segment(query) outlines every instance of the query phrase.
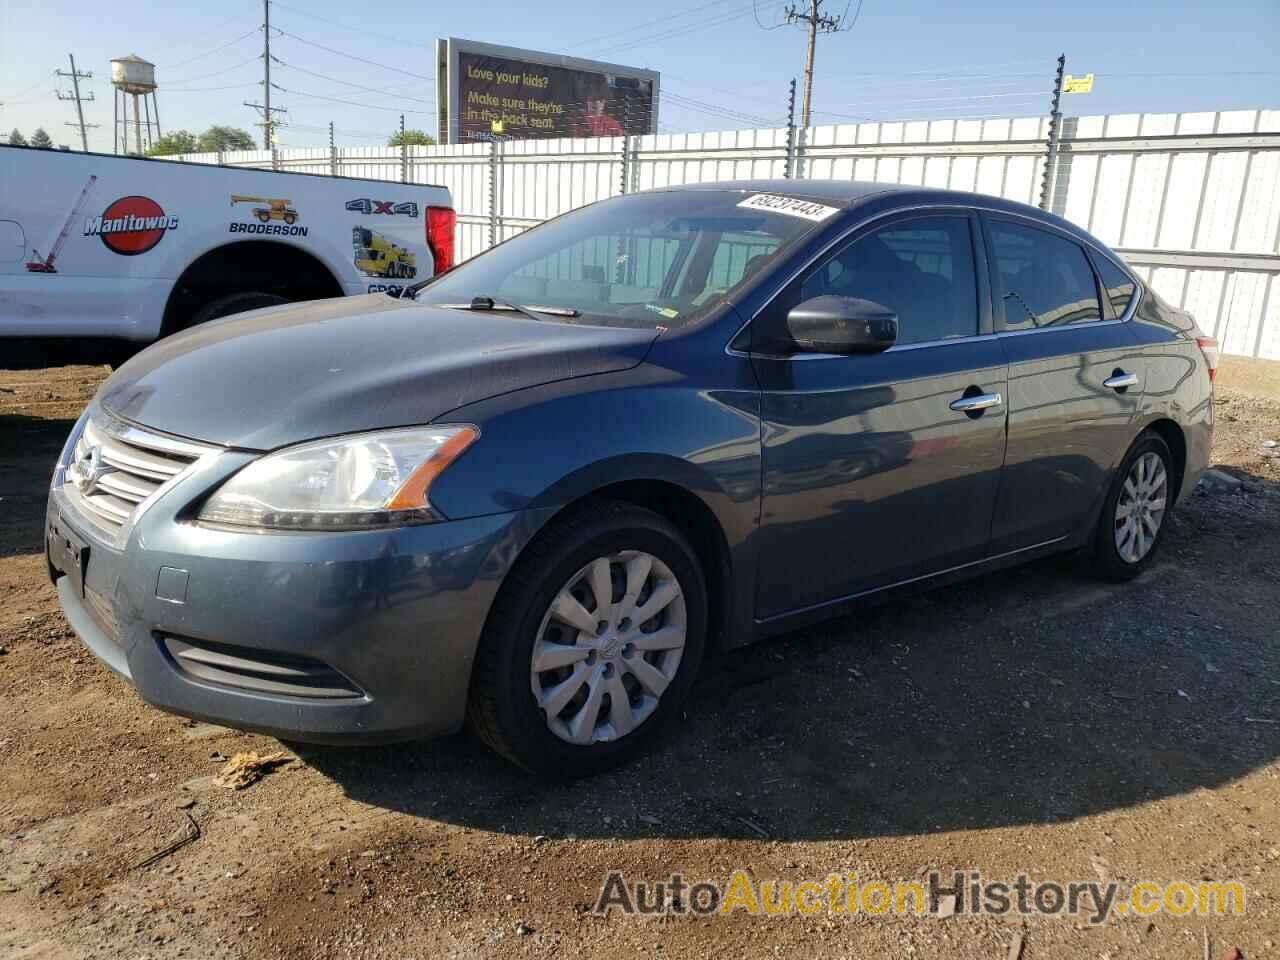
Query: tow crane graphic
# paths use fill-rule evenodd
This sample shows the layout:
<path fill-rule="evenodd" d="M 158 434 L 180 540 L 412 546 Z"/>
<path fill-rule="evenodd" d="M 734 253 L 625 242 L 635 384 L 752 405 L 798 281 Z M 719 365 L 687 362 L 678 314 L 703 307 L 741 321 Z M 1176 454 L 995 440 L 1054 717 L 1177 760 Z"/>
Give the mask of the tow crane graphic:
<path fill-rule="evenodd" d="M 268 223 L 271 219 L 282 220 L 289 225 L 293 225 L 299 217 L 298 211 L 290 206 L 292 200 L 284 199 L 263 198 L 255 196 L 237 195 L 232 195 L 230 199 L 233 206 L 239 203 L 255 203 L 266 204 L 266 206 L 254 208 L 252 212 L 261 223 Z"/>
<path fill-rule="evenodd" d="M 55 262 L 68 237 L 73 222 L 80 214 L 97 179 L 96 175 L 90 175 L 76 203 L 70 212 L 61 230 L 51 247 L 47 256 L 41 260 L 38 250 L 33 247 L 32 252 L 33 259 L 25 264 L 26 270 L 30 272 L 41 273 L 57 273 Z"/>

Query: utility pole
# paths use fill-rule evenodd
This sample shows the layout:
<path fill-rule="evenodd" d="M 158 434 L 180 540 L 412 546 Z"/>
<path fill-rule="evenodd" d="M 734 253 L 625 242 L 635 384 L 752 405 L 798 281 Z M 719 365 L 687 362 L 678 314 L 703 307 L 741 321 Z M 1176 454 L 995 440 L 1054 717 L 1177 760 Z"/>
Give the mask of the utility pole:
<path fill-rule="evenodd" d="M 274 150 L 274 128 L 276 124 L 273 118 L 273 113 L 287 113 L 285 109 L 271 106 L 271 93 L 270 66 L 271 62 L 270 45 L 270 0 L 263 0 L 264 17 L 263 30 L 264 46 L 263 61 L 264 65 L 263 88 L 263 103 L 259 104 L 245 101 L 245 105 L 260 111 L 264 130 L 263 147 L 268 150 Z"/>
<path fill-rule="evenodd" d="M 817 34 L 821 32 L 826 33 L 834 33 L 840 28 L 841 17 L 833 17 L 821 12 L 822 0 L 809 0 L 807 11 L 803 12 L 794 5 L 789 5 L 785 15 L 787 23 L 804 22 L 807 26 L 808 37 L 802 106 L 801 126 L 805 128 L 810 127 L 810 120 L 813 74 Z"/>
<path fill-rule="evenodd" d="M 1056 166 L 1061 122 L 1060 101 L 1062 96 L 1065 65 L 1065 53 L 1058 57 L 1052 99 L 1045 161 L 1039 207 L 1046 211 L 1050 210 L 1053 181 L 1056 174 Z"/>
<path fill-rule="evenodd" d="M 73 124 L 69 122 L 65 125 L 78 126 L 84 152 L 88 152 L 86 128 L 91 127 L 97 128 L 98 124 L 85 124 L 82 104 L 86 101 L 92 102 L 95 98 L 92 90 L 85 98 L 80 95 L 79 80 L 92 78 L 92 72 L 79 72 L 76 68 L 73 55 L 69 53 L 70 73 L 59 70 L 55 71 L 58 77 L 68 77 L 72 81 L 73 93 L 67 94 L 60 90 L 55 92 L 59 100 L 75 100 L 78 122 Z"/>

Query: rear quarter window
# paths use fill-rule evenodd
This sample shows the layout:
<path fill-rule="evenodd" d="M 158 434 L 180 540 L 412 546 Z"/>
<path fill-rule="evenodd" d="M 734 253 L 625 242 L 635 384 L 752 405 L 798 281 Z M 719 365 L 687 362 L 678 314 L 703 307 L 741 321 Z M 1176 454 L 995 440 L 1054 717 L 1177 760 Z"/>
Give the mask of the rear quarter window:
<path fill-rule="evenodd" d="M 1136 284 L 1132 277 L 1105 256 L 1095 256 L 1099 276 L 1106 296 L 1111 306 L 1113 317 L 1122 317 L 1127 310 L 1136 293 Z"/>
<path fill-rule="evenodd" d="M 1100 320 L 1102 316 L 1094 273 L 1082 246 L 1064 236 L 1021 223 L 996 219 L 989 222 L 1005 329 L 1014 330 L 1059 326 Z"/>

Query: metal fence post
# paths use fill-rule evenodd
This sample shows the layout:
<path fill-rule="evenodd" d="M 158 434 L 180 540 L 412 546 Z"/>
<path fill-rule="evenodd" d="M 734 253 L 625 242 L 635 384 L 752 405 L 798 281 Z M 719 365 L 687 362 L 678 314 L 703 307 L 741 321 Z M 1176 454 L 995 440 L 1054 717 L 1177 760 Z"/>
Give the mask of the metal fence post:
<path fill-rule="evenodd" d="M 404 115 L 401 113 L 399 123 L 400 151 L 400 178 L 402 183 L 409 183 L 408 170 L 408 146 L 405 137 L 405 122 Z"/>
<path fill-rule="evenodd" d="M 494 136 L 490 141 L 489 174 L 489 246 L 496 246 L 500 222 L 499 201 L 500 197 L 499 180 L 501 160 L 501 141 Z"/>
<path fill-rule="evenodd" d="M 784 163 L 783 178 L 791 178 L 793 170 L 795 142 L 795 104 L 796 82 L 794 77 L 790 81 L 789 89 L 787 121 L 786 153 Z"/>
<path fill-rule="evenodd" d="M 624 195 L 628 193 L 629 184 L 630 162 L 630 135 L 623 134 L 622 140 L 620 182 L 620 194 Z"/>
<path fill-rule="evenodd" d="M 329 138 L 330 176 L 337 176 L 338 172 L 337 151 L 335 143 L 334 128 L 334 123 L 330 121 L 328 127 Z"/>
<path fill-rule="evenodd" d="M 1059 141 L 1059 128 L 1061 123 L 1060 104 L 1062 92 L 1065 63 L 1065 53 L 1058 58 L 1047 141 L 1046 153 L 1039 207 L 1043 210 L 1049 210 L 1051 206 L 1051 198 Z"/>

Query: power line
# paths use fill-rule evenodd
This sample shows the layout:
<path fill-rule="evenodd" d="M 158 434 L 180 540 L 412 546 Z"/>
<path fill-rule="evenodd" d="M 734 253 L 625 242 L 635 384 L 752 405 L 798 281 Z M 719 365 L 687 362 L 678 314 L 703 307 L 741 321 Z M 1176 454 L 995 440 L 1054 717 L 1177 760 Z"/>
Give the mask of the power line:
<path fill-rule="evenodd" d="M 957 101 L 973 101 L 1014 98 L 1021 99 L 1027 99 L 1043 97 L 1043 91 L 1021 91 L 1016 92 L 985 94 L 970 94 L 942 97 L 902 99 L 892 98 L 891 103 L 900 104 L 939 103 Z M 863 106 L 862 101 L 848 105 L 851 106 Z"/>
<path fill-rule="evenodd" d="M 273 55 L 272 59 L 277 65 L 321 79 L 338 83 L 384 96 L 413 101 L 433 106 L 436 102 L 404 94 L 389 93 L 383 88 L 375 88 L 319 73 L 284 62 Z"/>
<path fill-rule="evenodd" d="M 288 31 L 275 27 L 277 33 L 312 47 L 368 65 L 395 72 L 429 82 L 434 83 L 434 77 L 419 74 L 386 64 L 364 58 L 308 40 Z"/>
<path fill-rule="evenodd" d="M 767 119 L 685 96 L 668 89 L 662 89 L 660 93 L 659 99 L 672 101 L 677 106 L 682 106 L 688 109 L 723 118 L 751 123 L 760 126 L 766 126 L 770 123 Z"/>
<path fill-rule="evenodd" d="M 163 65 L 165 69 L 174 69 L 207 57 L 236 44 L 258 32 L 261 27 L 256 27 L 232 40 L 197 55 L 176 63 Z"/>
<path fill-rule="evenodd" d="M 732 0 L 711 0 L 713 1 L 673 15 L 666 15 L 621 29 L 602 34 L 584 41 L 580 41 L 570 44 L 568 48 L 573 49 L 595 44 L 599 41 L 626 34 L 633 34 L 648 27 L 660 24 L 670 24 L 673 20 L 693 15 L 717 6 L 721 6 Z"/>
<path fill-rule="evenodd" d="M 30 86 L 11 95 L 14 97 L 21 97 L 30 92 L 40 87 L 50 83 L 56 75 L 58 71 L 56 69 L 50 71 Z M 14 105 L 16 101 L 3 101 L 9 105 Z M 33 101 L 23 101 L 27 103 Z"/>
<path fill-rule="evenodd" d="M 166 88 L 166 95 L 174 93 L 181 93 L 204 92 L 221 91 L 235 89 L 242 89 L 248 87 L 256 87 L 260 86 L 260 81 L 249 81 L 241 83 L 208 87 L 182 88 Z"/>
<path fill-rule="evenodd" d="M 422 49 L 434 50 L 432 45 L 419 42 L 402 37 L 372 32 L 363 24 L 355 25 L 342 23 L 276 0 L 272 0 L 275 6 L 314 20 L 345 30 L 359 29 L 362 35 L 407 45 Z"/>
<path fill-rule="evenodd" d="M 437 111 L 412 110 L 395 107 L 385 107 L 346 99 L 289 89 L 273 83 L 271 88 L 293 96 L 299 96 L 310 99 L 316 99 L 363 108 L 395 113 L 407 113 L 431 116 L 435 116 Z"/>
<path fill-rule="evenodd" d="M 752 14 L 753 8 L 749 7 L 739 10 L 726 12 L 707 19 L 682 25 L 648 36 L 626 41 L 605 47 L 595 53 L 597 55 L 626 50 L 687 35 L 696 31 L 725 24 Z"/>
<path fill-rule="evenodd" d="M 196 76 L 181 78 L 174 82 L 180 84 L 200 81 L 217 77 L 241 68 L 253 62 L 261 59 L 262 54 L 258 53 L 240 62 L 213 72 Z"/>

